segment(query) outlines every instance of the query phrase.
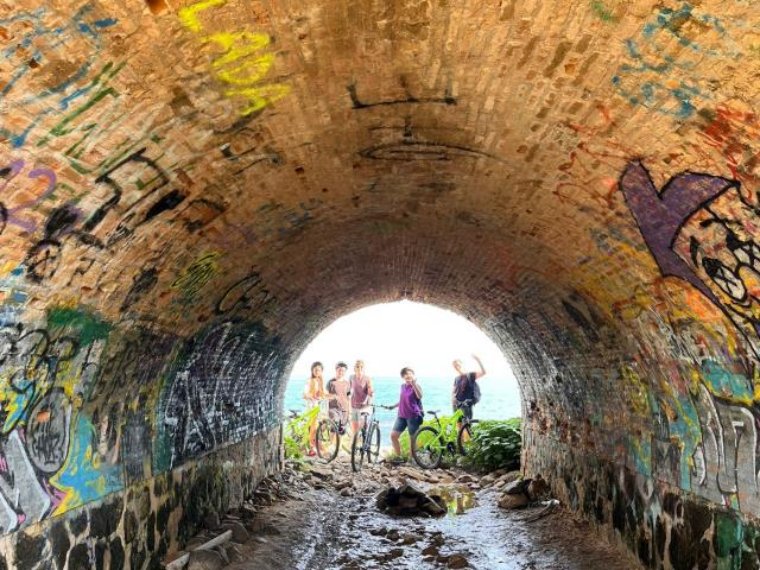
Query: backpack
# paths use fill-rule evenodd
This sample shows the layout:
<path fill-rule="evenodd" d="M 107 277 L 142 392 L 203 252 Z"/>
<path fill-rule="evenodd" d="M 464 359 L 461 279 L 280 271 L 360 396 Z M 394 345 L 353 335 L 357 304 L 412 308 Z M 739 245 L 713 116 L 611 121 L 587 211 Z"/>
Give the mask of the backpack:
<path fill-rule="evenodd" d="M 478 403 L 481 399 L 481 391 L 479 382 L 475 381 L 473 381 L 474 385 L 473 390 L 473 405 Z"/>

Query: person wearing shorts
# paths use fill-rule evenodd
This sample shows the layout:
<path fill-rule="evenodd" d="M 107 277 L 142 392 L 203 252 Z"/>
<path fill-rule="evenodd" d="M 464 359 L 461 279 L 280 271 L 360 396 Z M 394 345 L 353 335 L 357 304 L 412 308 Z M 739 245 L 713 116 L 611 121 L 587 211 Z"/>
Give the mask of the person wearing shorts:
<path fill-rule="evenodd" d="M 401 371 L 401 376 L 403 380 L 401 387 L 399 402 L 390 408 L 398 408 L 398 415 L 391 432 L 391 440 L 394 452 L 396 456 L 400 456 L 401 452 L 399 440 L 401 433 L 408 429 L 410 436 L 414 435 L 421 425 L 423 421 L 422 395 L 422 390 L 417 381 L 413 370 L 408 367 L 404 367 Z"/>
<path fill-rule="evenodd" d="M 351 386 L 351 425 L 352 433 L 355 433 L 360 428 L 363 413 L 371 413 L 371 409 L 370 405 L 374 395 L 374 391 L 371 378 L 363 373 L 365 366 L 363 360 L 357 360 L 355 364 L 355 374 L 351 375 L 349 379 Z"/>
<path fill-rule="evenodd" d="M 339 421 L 344 427 L 348 422 L 350 411 L 351 384 L 346 377 L 346 373 L 348 366 L 343 362 L 338 362 L 335 367 L 336 373 L 335 377 L 328 381 L 326 389 L 328 394 L 329 404 L 329 416 L 335 421 Z"/>

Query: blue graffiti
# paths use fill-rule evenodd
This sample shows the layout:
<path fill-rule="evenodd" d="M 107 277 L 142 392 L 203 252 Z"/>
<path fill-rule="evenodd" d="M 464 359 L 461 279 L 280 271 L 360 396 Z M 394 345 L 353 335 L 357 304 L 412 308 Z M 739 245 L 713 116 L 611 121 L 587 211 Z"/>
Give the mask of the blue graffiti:
<path fill-rule="evenodd" d="M 612 78 L 613 87 L 632 105 L 644 107 L 682 120 L 691 117 L 697 110 L 698 102 L 712 99 L 708 91 L 699 85 L 701 79 L 696 72 L 702 57 L 736 57 L 741 55 L 741 50 L 728 34 L 726 25 L 718 18 L 709 14 L 701 15 L 694 13 L 694 9 L 688 2 L 676 9 L 659 8 L 655 21 L 647 23 L 644 27 L 639 41 L 629 37 L 624 43 L 628 61 L 620 65 Z M 676 58 L 668 52 L 674 40 L 698 59 L 691 59 L 682 53 Z M 720 47 L 706 46 L 697 39 L 711 36 Z M 700 33 L 690 37 L 686 34 L 691 28 L 689 21 L 699 28 Z M 685 79 L 681 79 L 673 86 L 672 81 L 674 72 L 680 72 Z"/>
<path fill-rule="evenodd" d="M 0 52 L 0 57 L 7 62 L 14 62 L 15 68 L 0 93 L 0 104 L 18 93 L 17 98 L 9 103 L 10 110 L 21 111 L 33 103 L 48 99 L 42 110 L 32 112 L 28 118 L 29 123 L 19 130 L 9 127 L 6 121 L 0 122 L 0 136 L 9 140 L 16 149 L 24 144 L 30 132 L 47 115 L 67 109 L 72 102 L 85 95 L 92 89 L 92 84 L 72 90 L 74 85 L 86 78 L 95 62 L 95 56 L 102 47 L 101 31 L 116 24 L 118 20 L 111 18 L 101 18 L 90 22 L 86 21 L 94 8 L 88 4 L 77 11 L 66 24 L 52 27 L 45 23 L 46 10 L 41 8 L 31 12 L 24 12 L 5 19 L 0 19 L 0 27 L 11 29 L 19 25 L 23 26 L 23 35 Z M 63 52 L 71 41 L 71 36 L 77 34 L 92 46 L 92 52 L 86 55 L 85 60 L 58 82 L 35 93 L 25 92 L 17 88 L 19 83 L 37 68 L 52 59 L 51 55 L 60 52 L 62 60 L 71 61 L 71 57 Z M 15 125 L 19 119 L 17 115 L 12 117 Z M 59 101 L 51 100 L 60 95 L 64 95 Z M 4 113 L 6 117 L 11 118 L 11 113 Z"/>

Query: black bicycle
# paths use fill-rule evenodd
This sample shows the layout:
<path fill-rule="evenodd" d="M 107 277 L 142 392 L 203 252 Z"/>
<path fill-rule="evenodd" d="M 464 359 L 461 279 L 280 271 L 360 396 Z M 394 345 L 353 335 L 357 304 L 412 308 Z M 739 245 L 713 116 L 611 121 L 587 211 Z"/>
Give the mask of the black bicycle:
<path fill-rule="evenodd" d="M 411 438 L 410 447 L 412 456 L 417 464 L 424 469 L 434 469 L 440 465 L 444 453 L 448 453 L 453 456 L 458 452 L 466 456 L 472 440 L 472 427 L 478 420 L 471 420 L 465 417 L 461 409 L 457 409 L 453 416 L 452 421 L 444 428 L 438 416 L 439 411 L 428 411 L 427 413 L 433 416 L 437 424 L 437 428 L 433 426 L 421 426 Z M 455 439 L 453 432 L 455 423 L 460 423 Z M 464 406 L 472 405 L 472 400 L 467 400 L 461 403 Z"/>
<path fill-rule="evenodd" d="M 379 456 L 381 435 L 379 423 L 375 416 L 375 410 L 376 406 L 372 404 L 372 413 L 364 412 L 361 415 L 363 419 L 362 427 L 354 433 L 351 449 L 351 464 L 354 472 L 358 472 L 361 470 L 365 457 L 368 463 L 376 462 Z M 385 409 L 392 409 L 391 407 L 380 405 Z"/>

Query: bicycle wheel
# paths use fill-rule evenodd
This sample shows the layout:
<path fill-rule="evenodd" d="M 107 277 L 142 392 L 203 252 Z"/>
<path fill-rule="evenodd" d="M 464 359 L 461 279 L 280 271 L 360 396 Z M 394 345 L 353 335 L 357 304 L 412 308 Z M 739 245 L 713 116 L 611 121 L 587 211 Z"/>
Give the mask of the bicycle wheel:
<path fill-rule="evenodd" d="M 360 429 L 354 434 L 351 447 L 351 463 L 353 472 L 358 472 L 361 470 L 363 463 L 365 451 L 364 447 L 365 443 L 365 429 Z"/>
<path fill-rule="evenodd" d="M 317 431 L 315 436 L 317 453 L 320 458 L 327 462 L 332 461 L 337 456 L 340 443 L 340 436 L 334 423 L 330 420 L 321 420 L 317 428 Z"/>
<path fill-rule="evenodd" d="M 381 435 L 379 425 L 372 425 L 370 428 L 369 443 L 367 451 L 367 459 L 368 463 L 377 462 L 380 454 L 380 445 Z"/>
<path fill-rule="evenodd" d="M 440 465 L 445 447 L 445 445 L 438 431 L 434 428 L 430 426 L 422 426 L 414 435 L 411 439 L 411 453 L 414 459 L 419 466 L 424 469 L 432 469 L 436 468 Z"/>
<path fill-rule="evenodd" d="M 479 422 L 476 420 L 471 420 L 470 422 L 462 425 L 458 432 L 457 439 L 457 445 L 459 453 L 464 456 L 468 456 L 468 451 L 472 448 L 473 425 Z"/>

